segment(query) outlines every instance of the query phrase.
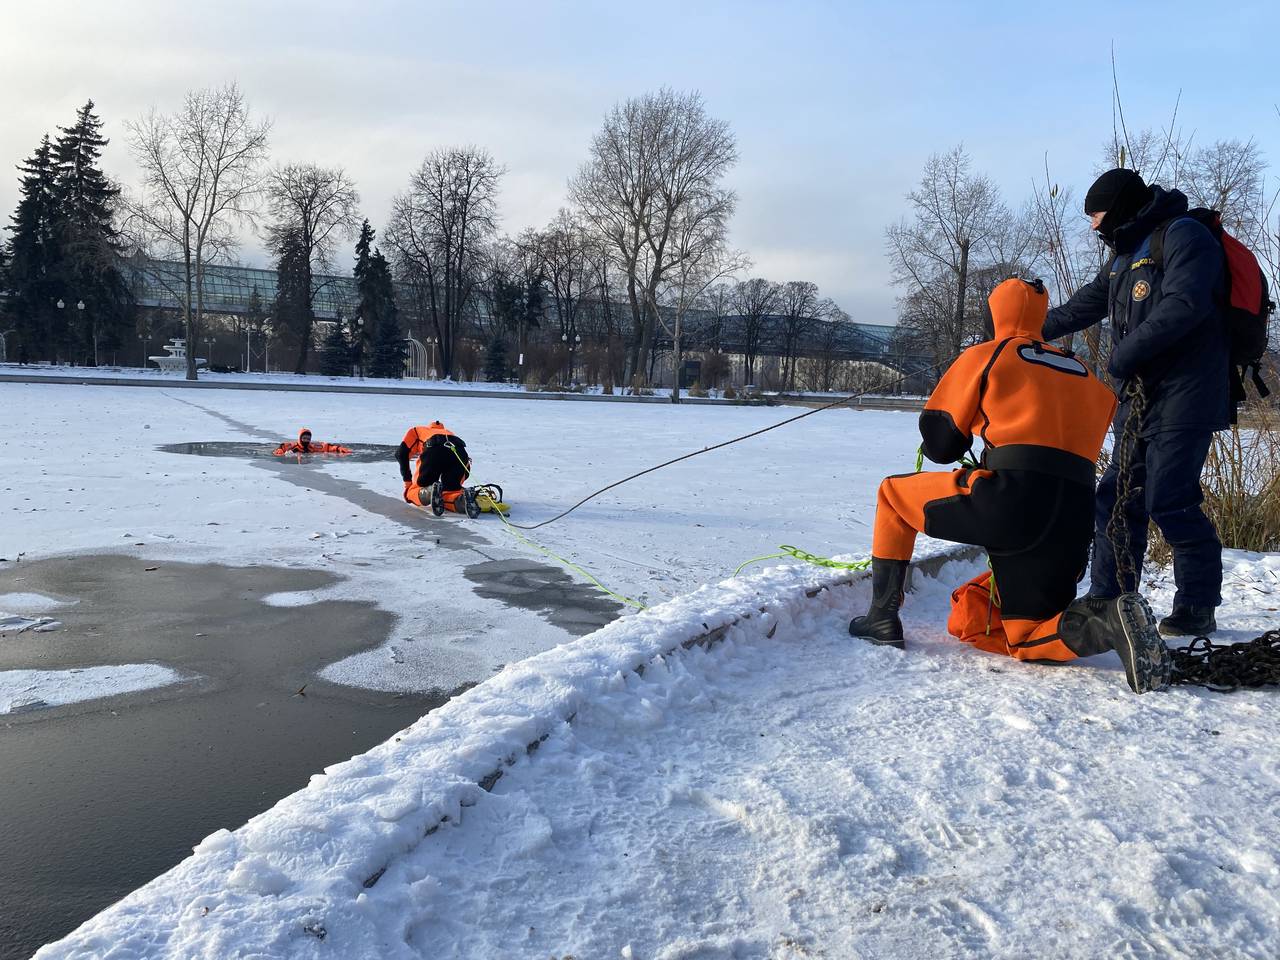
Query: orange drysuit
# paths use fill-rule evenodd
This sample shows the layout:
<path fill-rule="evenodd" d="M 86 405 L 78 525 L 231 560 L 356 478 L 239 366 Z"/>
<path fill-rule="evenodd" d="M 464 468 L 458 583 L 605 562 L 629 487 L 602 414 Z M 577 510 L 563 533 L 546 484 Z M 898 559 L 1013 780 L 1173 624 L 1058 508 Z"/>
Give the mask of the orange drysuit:
<path fill-rule="evenodd" d="M 295 442 L 284 441 L 273 451 L 273 455 L 278 456 L 289 454 L 325 454 L 330 453 L 342 455 L 348 455 L 352 451 L 348 448 L 334 443 L 315 442 L 311 440 L 311 432 L 307 427 L 299 431 L 299 439 Z"/>
<path fill-rule="evenodd" d="M 1093 527 L 1095 463 L 1116 408 L 1116 396 L 1076 358 L 1043 342 L 1041 333 L 1049 299 L 1041 283 L 1010 279 L 1000 284 L 989 298 L 996 337 L 963 352 L 939 382 L 919 420 L 924 455 L 935 463 L 956 463 L 979 437 L 985 444 L 979 468 L 888 477 L 880 486 L 873 538 L 873 557 L 909 561 L 918 531 L 940 539 L 983 546 L 990 555 L 996 597 L 988 599 L 983 575 L 959 589 L 950 629 L 959 638 L 1020 659 L 1070 660 L 1078 655 L 1057 635 L 1058 616 L 1073 599 L 1087 562 Z"/>
<path fill-rule="evenodd" d="M 445 427 L 441 421 L 433 421 L 426 426 L 414 426 L 407 431 L 396 453 L 405 487 L 404 498 L 407 502 L 422 506 L 430 506 L 430 488 L 437 481 L 441 482 L 443 502 L 451 509 L 455 501 L 463 492 L 463 484 L 469 475 L 471 463 L 464 441 Z M 418 460 L 416 471 L 411 472 L 409 464 L 414 457 Z"/>

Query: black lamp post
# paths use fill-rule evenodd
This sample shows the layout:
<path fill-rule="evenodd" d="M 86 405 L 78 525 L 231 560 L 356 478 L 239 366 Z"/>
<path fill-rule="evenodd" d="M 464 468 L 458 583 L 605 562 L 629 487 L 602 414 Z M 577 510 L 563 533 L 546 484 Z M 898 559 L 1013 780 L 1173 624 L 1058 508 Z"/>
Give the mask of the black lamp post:
<path fill-rule="evenodd" d="M 96 323 L 93 332 L 94 362 L 94 367 L 98 366 L 98 343 Z M 75 308 L 79 311 L 83 312 L 86 308 L 84 300 L 78 300 Z M 65 301 L 59 297 L 56 305 L 59 310 L 65 309 L 66 305 Z"/>

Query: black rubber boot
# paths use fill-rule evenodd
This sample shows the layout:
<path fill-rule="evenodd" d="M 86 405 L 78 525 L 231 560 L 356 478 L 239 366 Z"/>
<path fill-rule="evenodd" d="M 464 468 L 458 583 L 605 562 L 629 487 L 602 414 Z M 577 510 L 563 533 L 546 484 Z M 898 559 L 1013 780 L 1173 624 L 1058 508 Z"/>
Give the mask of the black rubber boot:
<path fill-rule="evenodd" d="M 1122 661 L 1130 688 L 1137 694 L 1166 689 L 1170 682 L 1172 659 L 1157 628 L 1154 616 L 1145 600 L 1138 593 L 1126 593 L 1115 599 L 1106 599 L 1087 597 L 1076 600 L 1063 613 L 1059 622 L 1059 634 L 1066 645 L 1079 656 L 1090 656 L 1113 649 Z"/>
<path fill-rule="evenodd" d="M 1217 628 L 1214 607 L 1203 607 L 1175 604 L 1171 614 L 1159 622 L 1158 628 L 1161 635 L 1169 637 L 1190 636 L 1194 637 L 1211 635 Z"/>
<path fill-rule="evenodd" d="M 459 498 L 462 502 L 463 510 L 470 519 L 475 519 L 479 517 L 481 513 L 481 509 L 475 497 L 474 488 L 465 488 Z"/>
<path fill-rule="evenodd" d="M 902 624 L 898 612 L 901 606 L 909 561 L 891 560 L 872 557 L 872 601 L 868 613 L 851 621 L 849 631 L 852 636 L 859 637 L 877 645 L 891 646 L 900 649 L 906 649 Z"/>

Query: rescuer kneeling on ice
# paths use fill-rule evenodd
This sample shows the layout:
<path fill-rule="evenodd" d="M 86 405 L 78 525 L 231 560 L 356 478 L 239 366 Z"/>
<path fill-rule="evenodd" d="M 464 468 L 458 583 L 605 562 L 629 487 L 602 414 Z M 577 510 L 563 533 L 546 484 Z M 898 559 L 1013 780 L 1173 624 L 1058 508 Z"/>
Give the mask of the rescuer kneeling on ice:
<path fill-rule="evenodd" d="M 1130 687 L 1138 693 L 1167 687 L 1172 664 L 1149 607 L 1137 592 L 1111 599 L 1073 598 L 1086 567 L 1093 530 L 1096 460 L 1117 405 L 1115 395 L 1076 358 L 1042 342 L 1048 299 L 1042 282 L 1010 279 L 1000 284 L 989 299 L 996 337 L 963 352 L 940 381 L 920 418 L 923 454 L 937 464 L 957 463 L 979 436 L 984 446 L 980 467 L 888 477 L 879 488 L 872 549 L 872 605 L 867 615 L 852 620 L 850 633 L 876 644 L 905 647 L 899 608 L 917 533 L 987 549 L 992 569 L 954 591 L 949 631 L 984 650 L 1027 660 L 1065 661 L 1115 649 L 1123 662 Z"/>
<path fill-rule="evenodd" d="M 430 507 L 438 515 L 448 509 L 475 518 L 482 512 L 473 493 L 462 485 L 469 476 L 471 463 L 464 441 L 437 420 L 425 426 L 414 426 L 407 431 L 396 452 L 404 487 L 404 499 L 411 504 Z M 416 457 L 418 461 L 416 471 L 411 473 L 410 460 Z"/>

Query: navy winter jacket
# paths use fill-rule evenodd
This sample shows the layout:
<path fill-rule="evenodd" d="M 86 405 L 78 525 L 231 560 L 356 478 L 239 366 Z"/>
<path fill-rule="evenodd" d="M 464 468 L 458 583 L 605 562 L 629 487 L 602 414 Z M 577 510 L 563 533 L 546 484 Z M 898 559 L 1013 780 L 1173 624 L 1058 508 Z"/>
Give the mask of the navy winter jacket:
<path fill-rule="evenodd" d="M 1114 230 L 1115 256 L 1110 265 L 1064 304 L 1049 311 L 1044 330 L 1045 339 L 1056 339 L 1110 317 L 1112 348 L 1108 371 L 1117 382 L 1141 377 L 1147 392 L 1148 412 L 1142 432 L 1144 436 L 1173 430 L 1214 431 L 1229 426 L 1229 344 L 1220 306 L 1224 291 L 1224 259 L 1221 245 L 1203 225 L 1185 216 L 1188 201 L 1181 192 L 1153 186 L 1153 199 L 1132 221 Z M 1166 221 L 1163 270 L 1156 270 L 1150 255 L 1150 237 L 1155 228 Z M 1127 403 L 1120 408 L 1117 423 L 1122 423 L 1128 414 Z"/>

